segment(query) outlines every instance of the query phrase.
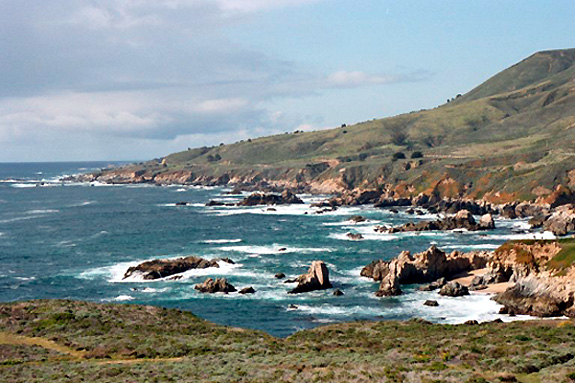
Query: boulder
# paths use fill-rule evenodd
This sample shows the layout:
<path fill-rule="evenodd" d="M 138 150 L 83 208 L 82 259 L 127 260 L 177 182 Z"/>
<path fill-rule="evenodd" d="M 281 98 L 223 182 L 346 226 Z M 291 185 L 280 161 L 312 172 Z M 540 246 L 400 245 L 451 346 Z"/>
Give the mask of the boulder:
<path fill-rule="evenodd" d="M 277 273 L 273 276 L 277 279 L 282 279 L 286 277 L 284 273 Z"/>
<path fill-rule="evenodd" d="M 290 294 L 294 294 L 326 289 L 333 287 L 329 280 L 329 272 L 324 262 L 322 261 L 313 261 L 307 273 L 299 276 L 297 279 L 298 284 L 295 288 L 288 292 Z"/>
<path fill-rule="evenodd" d="M 435 307 L 439 306 L 438 302 L 435 300 L 426 300 L 423 304 L 423 305 L 431 307 Z"/>
<path fill-rule="evenodd" d="M 469 291 L 467 287 L 460 284 L 461 283 L 455 282 L 449 282 L 440 289 L 439 294 L 443 296 L 457 297 L 462 296 L 469 295 Z"/>
<path fill-rule="evenodd" d="M 140 276 L 145 280 L 153 280 L 168 277 L 174 274 L 178 274 L 193 269 L 203 269 L 211 267 L 219 267 L 217 259 L 211 260 L 207 260 L 199 257 L 189 256 L 189 257 L 170 259 L 156 259 L 151 261 L 147 261 L 135 266 L 128 268 L 123 277 L 125 279 L 134 276 Z M 222 260 L 232 264 L 234 262 L 230 260 Z"/>
<path fill-rule="evenodd" d="M 205 205 L 208 206 L 224 206 L 225 204 L 226 203 L 219 201 L 211 200 Z"/>
<path fill-rule="evenodd" d="M 347 233 L 346 236 L 351 239 L 354 240 L 361 240 L 365 238 L 359 233 Z"/>
<path fill-rule="evenodd" d="M 347 220 L 355 223 L 365 222 L 367 219 L 364 217 L 359 215 L 355 215 L 351 217 Z"/>
<path fill-rule="evenodd" d="M 226 278 L 215 278 L 217 279 L 208 278 L 201 284 L 196 284 L 195 289 L 202 293 L 214 293 L 221 292 L 226 294 L 230 292 L 234 292 L 236 291 L 235 287 L 230 284 L 229 283 Z"/>
<path fill-rule="evenodd" d="M 250 286 L 242 289 L 237 293 L 241 294 L 254 294 L 256 292 L 254 288 Z"/>
<path fill-rule="evenodd" d="M 480 217 L 479 226 L 481 230 L 490 230 L 495 229 L 495 223 L 493 218 L 491 214 L 488 213 Z"/>
<path fill-rule="evenodd" d="M 438 289 L 442 287 L 447 283 L 446 279 L 442 277 L 431 283 L 420 287 L 419 288 L 420 291 L 432 291 Z"/>
<path fill-rule="evenodd" d="M 551 215 L 543 224 L 543 229 L 553 232 L 554 235 L 559 236 L 564 236 L 571 232 L 575 232 L 575 205 L 570 204 L 568 205 L 564 205 L 557 208 L 555 210 Z"/>
<path fill-rule="evenodd" d="M 344 294 L 340 289 L 336 289 L 333 293 L 334 296 L 343 296 Z"/>

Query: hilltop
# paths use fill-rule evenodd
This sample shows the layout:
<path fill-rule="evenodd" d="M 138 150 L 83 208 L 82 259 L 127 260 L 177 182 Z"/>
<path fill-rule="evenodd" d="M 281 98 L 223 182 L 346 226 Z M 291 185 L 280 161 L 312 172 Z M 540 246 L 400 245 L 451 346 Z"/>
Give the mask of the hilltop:
<path fill-rule="evenodd" d="M 356 188 L 379 187 L 385 185 L 402 195 L 413 195 L 445 185 L 441 190 L 444 197 L 468 197 L 496 202 L 516 200 L 531 200 L 549 195 L 557 186 L 575 188 L 575 49 L 539 52 L 494 76 L 466 94 L 458 96 L 437 108 L 320 131 L 288 133 L 243 141 L 232 144 L 191 149 L 169 155 L 164 158 L 93 174 L 82 179 L 116 183 L 138 182 L 235 185 L 244 186 L 260 183 L 315 192 L 337 192 Z"/>
<path fill-rule="evenodd" d="M 299 332 L 285 339 L 274 338 L 262 332 L 220 326 L 205 321 L 187 312 L 150 306 L 90 303 L 69 301 L 32 301 L 0 304 L 0 380 L 7 383 L 18 382 L 92 381 L 103 382 L 299 382 L 534 382 L 571 382 L 575 380 L 574 363 L 575 347 L 572 341 L 575 326 L 573 320 L 555 321 L 548 320 L 506 323 L 471 323 L 460 325 L 439 325 L 416 319 L 405 322 L 360 322 L 336 324 Z"/>

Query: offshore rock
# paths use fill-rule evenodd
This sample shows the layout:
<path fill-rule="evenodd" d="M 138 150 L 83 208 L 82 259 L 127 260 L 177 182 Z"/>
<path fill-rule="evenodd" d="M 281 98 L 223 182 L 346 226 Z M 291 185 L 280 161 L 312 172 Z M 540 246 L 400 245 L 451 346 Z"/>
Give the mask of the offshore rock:
<path fill-rule="evenodd" d="M 285 189 L 280 195 L 274 194 L 254 193 L 244 199 L 237 204 L 237 206 L 247 206 L 268 205 L 291 204 L 303 204 L 304 202 L 293 193 Z"/>
<path fill-rule="evenodd" d="M 482 216 L 479 223 L 476 222 L 472 214 L 467 210 L 461 210 L 453 216 L 449 216 L 439 220 L 433 221 L 423 221 L 415 223 L 410 222 L 400 226 L 391 228 L 388 232 L 390 233 L 418 231 L 440 231 L 460 229 L 465 229 L 470 231 L 487 230 L 495 228 L 495 225 L 492 216 L 489 214 Z"/>
<path fill-rule="evenodd" d="M 322 261 L 313 261 L 307 273 L 299 276 L 296 280 L 298 284 L 295 288 L 288 292 L 290 294 L 294 294 L 326 289 L 333 287 L 329 280 L 329 272 L 324 262 Z"/>
<path fill-rule="evenodd" d="M 235 287 L 230 284 L 229 283 L 226 278 L 217 278 L 214 280 L 211 278 L 209 278 L 201 284 L 197 284 L 194 288 L 202 293 L 214 293 L 221 292 L 226 294 L 230 292 L 234 292 L 236 291 Z"/>
<path fill-rule="evenodd" d="M 151 280 L 168 277 L 174 274 L 178 274 L 193 269 L 203 269 L 211 267 L 219 267 L 217 260 L 208 260 L 198 257 L 190 256 L 190 257 L 171 259 L 160 259 L 144 262 L 136 266 L 128 268 L 128 269 L 124 275 L 123 279 L 138 275 L 141 275 L 144 280 Z M 226 258 L 221 260 L 230 263 L 234 262 Z"/>

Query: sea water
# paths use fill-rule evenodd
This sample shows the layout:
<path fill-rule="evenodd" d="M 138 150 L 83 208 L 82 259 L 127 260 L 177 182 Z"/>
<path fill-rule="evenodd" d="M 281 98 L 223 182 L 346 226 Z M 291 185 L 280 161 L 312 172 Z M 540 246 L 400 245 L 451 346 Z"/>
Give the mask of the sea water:
<path fill-rule="evenodd" d="M 434 244 L 447 251 L 493 250 L 506 240 L 550 235 L 520 232 L 528 227 L 525 220 L 496 220 L 497 229 L 486 232 L 441 232 L 382 234 L 373 230 L 376 225 L 396 225 L 416 220 L 435 219 L 435 215 L 413 216 L 402 210 L 397 214 L 368 206 L 341 207 L 337 211 L 319 214 L 309 205 L 327 196 L 302 195 L 305 205 L 242 207 L 205 207 L 208 200 L 237 201 L 246 195 L 229 195 L 224 188 L 138 185 L 69 184 L 58 181 L 62 176 L 90 171 L 110 165 L 110 163 L 28 163 L 24 164 L 0 164 L 0 301 L 10 301 L 51 298 L 155 305 L 188 310 L 205 319 L 221 324 L 259 329 L 277 336 L 286 336 L 296 331 L 326 323 L 360 320 L 400 320 L 418 317 L 441 323 L 458 323 L 468 320 L 511 319 L 498 314 L 499 307 L 488 294 L 477 293 L 457 298 L 440 297 L 436 292 L 418 292 L 415 286 L 407 286 L 400 297 L 376 298 L 378 283 L 360 276 L 361 268 L 376 259 L 390 259 L 404 250 L 419 252 Z M 211 259 L 225 257 L 232 259 L 236 264 L 220 263 L 220 267 L 185 272 L 179 280 L 146 281 L 122 278 L 128 267 L 150 259 L 182 257 L 190 255 Z M 344 296 L 336 297 L 328 290 L 296 295 L 286 294 L 293 286 L 273 276 L 281 271 L 290 279 L 304 273 L 314 259 L 326 262 L 333 286 L 345 292 Z M 224 277 L 238 289 L 251 286 L 257 291 L 254 295 L 226 294 L 201 294 L 193 287 L 209 277 Z M 357 224 L 347 221 L 353 215 L 362 215 L 369 220 Z M 365 240 L 353 241 L 345 235 L 350 232 L 363 234 Z M 439 307 L 427 307 L 422 304 L 427 299 L 438 300 Z M 176 202 L 187 202 L 187 206 L 177 206 Z"/>

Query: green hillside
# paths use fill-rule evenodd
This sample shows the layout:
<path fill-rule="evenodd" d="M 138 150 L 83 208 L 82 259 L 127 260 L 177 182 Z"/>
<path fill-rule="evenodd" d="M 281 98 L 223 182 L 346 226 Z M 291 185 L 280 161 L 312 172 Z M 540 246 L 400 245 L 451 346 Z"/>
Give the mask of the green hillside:
<path fill-rule="evenodd" d="M 341 323 L 298 332 L 286 339 L 274 338 L 262 332 L 215 325 L 186 312 L 149 306 L 89 303 L 68 301 L 33 301 L 0 304 L 0 381 L 5 383 L 42 382 L 305 382 L 521 382 L 525 383 L 548 382 L 566 383 L 575 381 L 575 346 L 573 342 L 574 320 L 545 320 L 504 323 L 449 325 L 432 324 L 421 320 Z"/>
<path fill-rule="evenodd" d="M 531 199 L 549 193 L 556 185 L 575 186 L 575 164 L 575 49 L 537 53 L 496 75 L 468 93 L 439 107 L 383 119 L 377 119 L 331 130 L 291 133 L 259 138 L 222 146 L 192 149 L 166 156 L 164 166 L 155 161 L 132 167 L 151 177 L 181 171 L 189 172 L 189 182 L 210 182 L 226 183 L 230 178 L 238 180 L 295 181 L 300 185 L 325 186 L 325 181 L 342 188 L 387 184 L 408 186 L 409 194 L 417 193 L 432 188 L 440 179 L 449 180 L 451 194 L 467 195 L 478 198 L 500 192 L 499 199 Z M 402 152 L 407 159 L 393 159 L 396 152 Z M 414 152 L 421 152 L 424 158 L 410 159 Z"/>

